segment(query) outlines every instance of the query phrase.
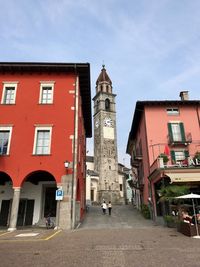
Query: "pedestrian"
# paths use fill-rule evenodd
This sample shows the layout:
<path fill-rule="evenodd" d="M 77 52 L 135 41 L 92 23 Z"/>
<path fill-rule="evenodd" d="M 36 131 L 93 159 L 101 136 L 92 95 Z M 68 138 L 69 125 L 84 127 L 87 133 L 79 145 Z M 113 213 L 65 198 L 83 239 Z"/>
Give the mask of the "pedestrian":
<path fill-rule="evenodd" d="M 111 201 L 109 201 L 108 206 L 109 215 L 111 215 L 112 206 Z"/>
<path fill-rule="evenodd" d="M 104 216 L 106 213 L 107 205 L 105 201 L 102 203 L 102 209 Z"/>

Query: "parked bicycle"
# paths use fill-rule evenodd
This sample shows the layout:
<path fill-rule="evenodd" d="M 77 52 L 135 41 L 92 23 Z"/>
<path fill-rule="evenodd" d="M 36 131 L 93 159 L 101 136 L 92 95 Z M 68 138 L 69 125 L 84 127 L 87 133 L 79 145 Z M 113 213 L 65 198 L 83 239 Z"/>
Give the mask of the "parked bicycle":
<path fill-rule="evenodd" d="M 55 226 L 53 220 L 52 221 L 51 217 L 49 213 L 46 218 L 46 228 L 49 229 L 54 229 Z"/>

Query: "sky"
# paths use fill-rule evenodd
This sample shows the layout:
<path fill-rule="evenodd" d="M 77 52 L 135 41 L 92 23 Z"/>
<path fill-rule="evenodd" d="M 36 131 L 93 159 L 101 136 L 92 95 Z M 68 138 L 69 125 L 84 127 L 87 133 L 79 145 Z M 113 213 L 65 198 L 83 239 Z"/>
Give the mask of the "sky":
<path fill-rule="evenodd" d="M 59 0 L 8 0 L 10 1 L 0 0 L 0 62 L 45 62 L 90 63 L 91 73 L 91 96 L 95 96 L 95 85 L 103 63 L 113 84 L 113 93 L 117 94 L 116 99 L 118 158 L 121 163 L 129 166 L 130 158 L 126 153 L 126 148 L 133 117 L 136 101 L 141 100 L 179 100 L 179 92 L 187 89 L 191 100 L 199 99 L 200 77 L 200 0 L 194 0 Z M 88 140 L 89 155 L 93 155 L 93 139 Z"/>

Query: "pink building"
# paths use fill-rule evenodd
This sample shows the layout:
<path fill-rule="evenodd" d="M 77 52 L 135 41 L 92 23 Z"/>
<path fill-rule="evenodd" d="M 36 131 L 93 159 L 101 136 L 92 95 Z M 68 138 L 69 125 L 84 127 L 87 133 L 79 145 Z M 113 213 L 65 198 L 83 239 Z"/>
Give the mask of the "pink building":
<path fill-rule="evenodd" d="M 135 190 L 135 199 L 136 205 L 140 208 L 142 204 L 147 204 L 155 217 L 163 215 L 162 206 L 158 201 L 159 197 L 158 192 L 162 185 L 175 184 L 186 184 L 190 187 L 190 191 L 196 193 L 200 193 L 200 163 L 199 159 L 194 159 L 195 154 L 200 151 L 200 100 L 189 100 L 187 90 L 180 93 L 181 100 L 149 101 L 137 101 L 130 133 L 127 145 L 127 152 L 131 157 L 131 164 L 135 177 L 133 183 Z M 169 161 L 165 162 L 165 157 Z M 162 154 L 166 154 L 164 158 Z"/>

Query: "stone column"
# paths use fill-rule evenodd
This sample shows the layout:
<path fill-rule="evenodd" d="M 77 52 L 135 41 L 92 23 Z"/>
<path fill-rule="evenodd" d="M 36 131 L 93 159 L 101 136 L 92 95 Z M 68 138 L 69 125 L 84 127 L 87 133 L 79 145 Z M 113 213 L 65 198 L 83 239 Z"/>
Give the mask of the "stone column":
<path fill-rule="evenodd" d="M 10 220 L 8 231 L 12 231 L 16 230 L 17 221 L 19 205 L 20 197 L 20 193 L 21 189 L 20 187 L 16 187 L 12 189 L 14 189 L 14 191 L 12 204 Z"/>
<path fill-rule="evenodd" d="M 62 186 L 63 192 L 64 190 L 64 195 L 63 200 L 57 202 L 57 213 L 56 224 L 56 228 L 60 228 L 66 230 L 72 229 L 71 228 L 71 218 L 72 196 L 72 174 L 69 174 L 62 176 L 61 181 L 57 186 Z"/>

